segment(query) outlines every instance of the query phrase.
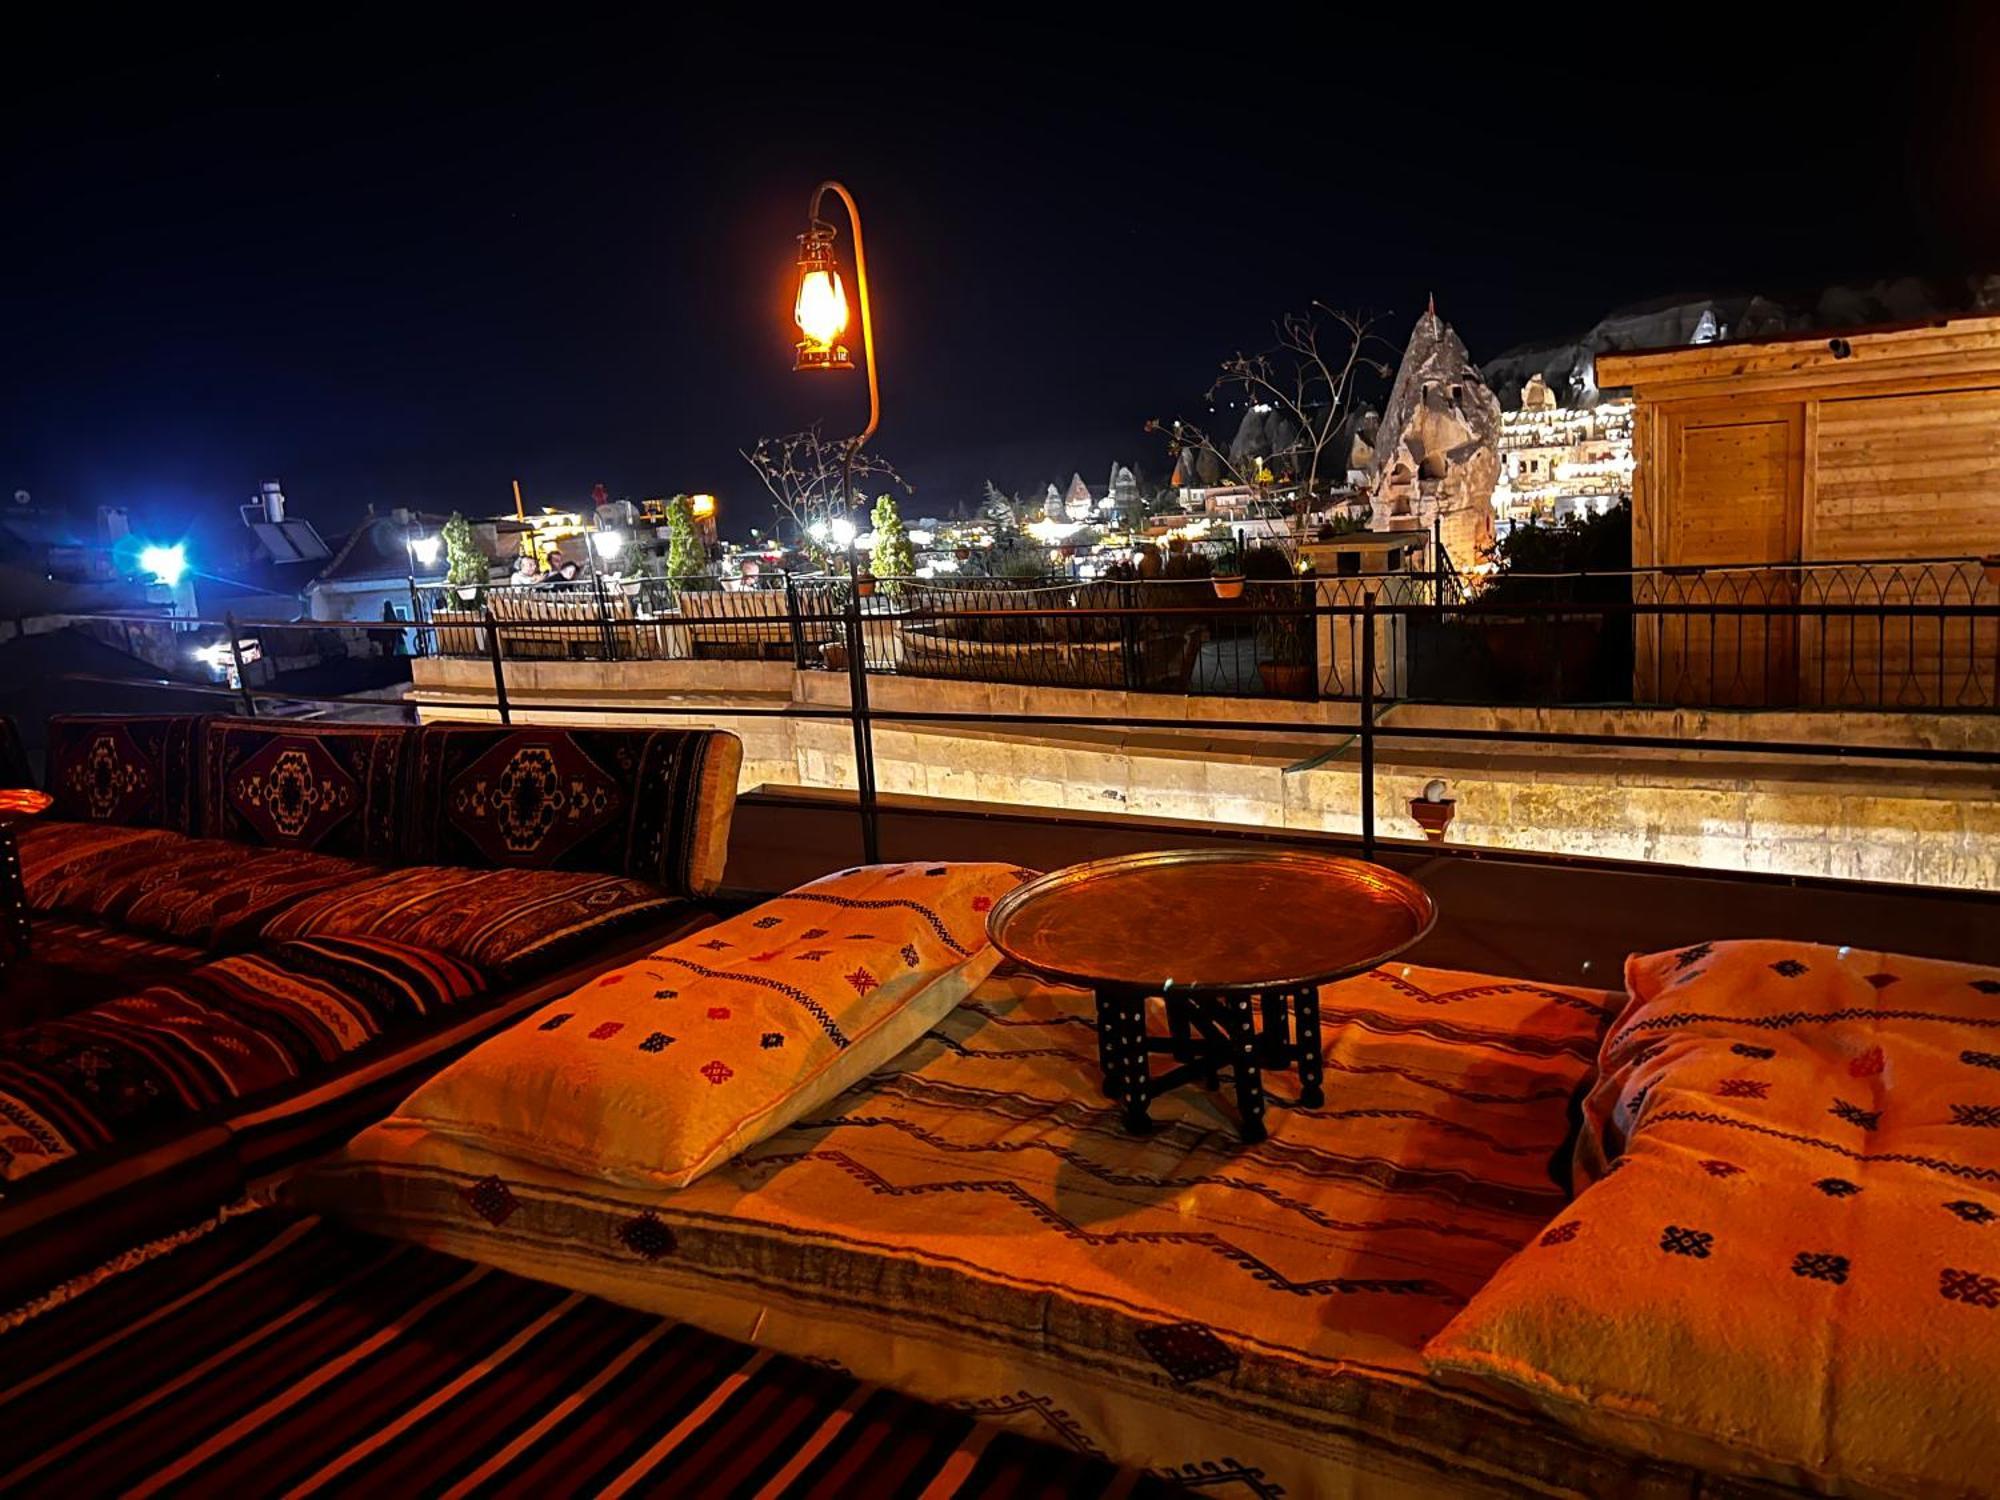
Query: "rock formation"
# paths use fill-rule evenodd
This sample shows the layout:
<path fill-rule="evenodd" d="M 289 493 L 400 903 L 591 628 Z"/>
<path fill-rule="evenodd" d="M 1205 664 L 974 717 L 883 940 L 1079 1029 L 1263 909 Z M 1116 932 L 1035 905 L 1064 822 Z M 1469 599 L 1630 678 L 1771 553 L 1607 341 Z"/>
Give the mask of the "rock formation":
<path fill-rule="evenodd" d="M 1370 525 L 1374 529 L 1438 530 L 1451 561 L 1462 571 L 1477 562 L 1494 543 L 1491 497 L 1500 471 L 1499 449 L 1500 405 L 1454 331 L 1437 315 L 1434 304 L 1417 320 L 1379 422 L 1370 462 Z"/>

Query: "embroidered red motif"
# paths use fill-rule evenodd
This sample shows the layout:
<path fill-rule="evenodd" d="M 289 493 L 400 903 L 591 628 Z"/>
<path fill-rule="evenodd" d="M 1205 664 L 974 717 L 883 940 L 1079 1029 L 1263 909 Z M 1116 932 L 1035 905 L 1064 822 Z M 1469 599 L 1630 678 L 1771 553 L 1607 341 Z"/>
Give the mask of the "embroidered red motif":
<path fill-rule="evenodd" d="M 1851 1075 L 1858 1078 L 1880 1074 L 1884 1070 L 1885 1058 L 1882 1049 L 1878 1046 L 1873 1047 L 1854 1058 L 1850 1063 L 1849 1070 Z"/>
<path fill-rule="evenodd" d="M 731 1012 L 727 1006 L 712 1006 L 707 1009 L 707 1018 L 711 1020 L 726 1020 L 730 1018 Z"/>
<path fill-rule="evenodd" d="M 714 1085 L 720 1085 L 733 1076 L 733 1070 L 725 1063 L 719 1060 L 713 1060 L 702 1067 L 699 1071 Z"/>
<path fill-rule="evenodd" d="M 776 950 L 750 955 L 750 961 L 762 963 L 773 961 L 779 956 Z"/>
<path fill-rule="evenodd" d="M 974 898 L 972 902 L 972 910 L 976 912 L 984 912 L 990 909 L 993 903 L 990 897 L 982 895 Z"/>
<path fill-rule="evenodd" d="M 589 1038 L 595 1040 L 609 1039 L 623 1029 L 623 1023 L 618 1021 L 607 1021 L 600 1024 L 589 1033 Z"/>
<path fill-rule="evenodd" d="M 1721 1080 L 1717 1093 L 1723 1097 L 1764 1099 L 1768 1097 L 1769 1082 L 1762 1080 L 1755 1080 L 1734 1077 Z"/>
<path fill-rule="evenodd" d="M 623 977 L 618 971 L 604 975 L 598 982 L 599 988 L 617 983 Z"/>
<path fill-rule="evenodd" d="M 857 968 L 857 970 L 845 976 L 846 980 L 856 991 L 857 995 L 864 995 L 879 987 L 879 981 L 864 968 Z"/>

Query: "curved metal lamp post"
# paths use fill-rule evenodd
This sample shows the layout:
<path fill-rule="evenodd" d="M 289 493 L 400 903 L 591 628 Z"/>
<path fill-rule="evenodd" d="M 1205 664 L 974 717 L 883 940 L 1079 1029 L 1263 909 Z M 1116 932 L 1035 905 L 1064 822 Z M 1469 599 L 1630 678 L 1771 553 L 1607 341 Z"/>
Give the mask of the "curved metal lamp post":
<path fill-rule="evenodd" d="M 819 183 L 809 199 L 808 230 L 799 237 L 798 280 L 793 316 L 801 335 L 796 345 L 795 370 L 853 370 L 853 364 L 843 339 L 849 323 L 849 309 L 834 247 L 837 229 L 820 215 L 826 194 L 833 193 L 844 204 L 854 233 L 856 286 L 861 318 L 861 349 L 868 381 L 870 407 L 867 427 L 844 445 L 843 490 L 849 516 L 856 507 L 854 465 L 860 450 L 878 429 L 880 416 L 879 388 L 862 223 L 857 203 L 846 185 L 831 179 Z M 864 859 L 870 864 L 880 860 L 872 747 L 868 725 L 867 682 L 853 523 L 848 519 L 845 545 L 850 581 L 845 615 L 858 800 L 862 824 Z"/>

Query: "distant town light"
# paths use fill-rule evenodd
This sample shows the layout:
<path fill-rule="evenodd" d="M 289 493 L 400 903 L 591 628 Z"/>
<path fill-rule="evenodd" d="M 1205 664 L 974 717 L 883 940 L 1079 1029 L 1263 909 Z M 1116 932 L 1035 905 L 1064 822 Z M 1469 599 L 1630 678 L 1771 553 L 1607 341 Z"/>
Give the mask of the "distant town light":
<path fill-rule="evenodd" d="M 907 532 L 908 539 L 914 546 L 928 546 L 935 540 L 934 533 L 928 530 L 918 529 Z"/>
<path fill-rule="evenodd" d="M 836 546 L 844 549 L 853 543 L 857 534 L 854 524 L 847 517 L 839 517 L 832 520 L 828 529 L 832 540 Z"/>
<path fill-rule="evenodd" d="M 139 563 L 141 570 L 151 574 L 156 582 L 170 588 L 177 586 L 185 573 L 187 565 L 184 545 L 178 543 L 170 546 L 148 545 L 139 553 Z"/>
<path fill-rule="evenodd" d="M 435 565 L 439 556 L 442 540 L 438 534 L 428 534 L 416 537 L 409 544 L 412 555 L 419 565 L 427 568 Z"/>
<path fill-rule="evenodd" d="M 698 521 L 712 518 L 715 514 L 717 504 L 715 495 L 703 493 L 690 496 L 690 510 L 692 518 Z"/>
<path fill-rule="evenodd" d="M 625 543 L 625 535 L 621 532 L 615 529 L 595 531 L 589 534 L 592 545 L 600 557 L 608 561 L 616 558 L 621 552 Z"/>

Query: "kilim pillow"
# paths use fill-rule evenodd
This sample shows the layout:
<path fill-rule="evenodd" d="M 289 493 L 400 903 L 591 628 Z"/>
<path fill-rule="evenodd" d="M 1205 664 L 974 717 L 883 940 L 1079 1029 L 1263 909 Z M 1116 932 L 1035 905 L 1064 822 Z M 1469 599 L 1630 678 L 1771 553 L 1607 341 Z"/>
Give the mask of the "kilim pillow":
<path fill-rule="evenodd" d="M 1586 1434 L 1711 1468 L 1839 1489 L 1935 1494 L 1980 1492 L 1992 1482 L 2000 1423 L 2000 970 L 1860 950 L 1774 942 L 1718 942 L 1629 960 L 1627 1007 L 1608 1031 L 1579 1149 L 1580 1180 L 1597 1179 L 1425 1348 L 1434 1373 L 1485 1378 L 1517 1389 Z"/>
<path fill-rule="evenodd" d="M 985 912 L 1032 872 L 989 863 L 863 867 L 817 881 L 598 978 L 483 1045 L 424 1085 L 391 1117 L 505 1156 L 607 1181 L 680 1187 L 869 1075 L 908 1047 L 982 982 L 999 961 L 985 937 Z"/>

